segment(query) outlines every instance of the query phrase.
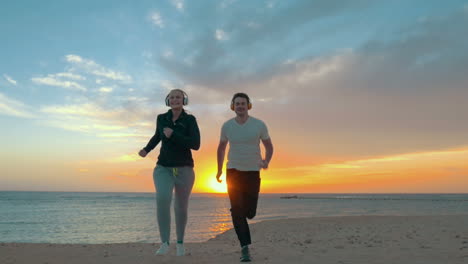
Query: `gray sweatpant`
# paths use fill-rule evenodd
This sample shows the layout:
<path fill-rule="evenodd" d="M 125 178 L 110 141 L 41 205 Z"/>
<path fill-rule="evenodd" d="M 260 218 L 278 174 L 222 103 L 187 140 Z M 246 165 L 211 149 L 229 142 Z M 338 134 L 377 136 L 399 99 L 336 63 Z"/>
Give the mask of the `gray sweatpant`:
<path fill-rule="evenodd" d="M 154 168 L 153 176 L 156 192 L 157 215 L 157 219 L 159 227 L 161 242 L 170 242 L 170 223 L 171 219 L 170 208 L 173 190 L 175 191 L 175 196 L 174 209 L 176 228 L 177 241 L 183 242 L 184 238 L 185 229 L 187 222 L 188 203 L 192 188 L 194 183 L 195 177 L 194 171 L 192 167 L 166 167 L 159 165 Z"/>

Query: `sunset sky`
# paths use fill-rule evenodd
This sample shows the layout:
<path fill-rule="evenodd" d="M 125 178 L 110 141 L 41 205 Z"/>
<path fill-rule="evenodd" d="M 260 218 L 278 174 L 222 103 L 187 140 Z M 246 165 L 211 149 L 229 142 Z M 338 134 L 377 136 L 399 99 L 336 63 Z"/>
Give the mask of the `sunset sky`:
<path fill-rule="evenodd" d="M 185 108 L 196 117 L 200 127 L 202 142 L 200 150 L 194 152 L 196 181 L 193 192 L 213 192 L 225 190 L 225 181 L 220 185 L 215 181 L 217 147 L 221 125 L 235 114 L 229 109 L 230 99 L 235 92 L 247 92 L 254 102 L 250 114 L 266 122 L 275 148 L 275 153 L 269 169 L 262 172 L 262 192 L 297 193 L 438 193 L 468 192 L 468 5 L 466 1 L 413 0 L 377 1 L 373 0 L 335 1 L 326 0 L 280 1 L 188 1 L 184 0 L 138 1 L 58 1 L 17 1 L 3 2 L 0 11 L 0 117 L 0 190 L 51 191 L 104 191 L 153 192 L 152 172 L 159 152 L 159 146 L 144 159 L 136 155 L 154 133 L 156 115 L 168 111 L 163 100 L 170 89 L 179 88 L 187 92 L 191 103 Z"/>

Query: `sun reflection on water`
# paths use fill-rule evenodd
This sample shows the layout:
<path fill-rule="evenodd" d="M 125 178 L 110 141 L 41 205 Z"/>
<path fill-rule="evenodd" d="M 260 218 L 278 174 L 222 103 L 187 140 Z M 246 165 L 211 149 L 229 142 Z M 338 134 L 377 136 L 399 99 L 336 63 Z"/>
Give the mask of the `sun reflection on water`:
<path fill-rule="evenodd" d="M 217 233 L 222 233 L 232 228 L 230 224 L 231 223 L 217 223 L 219 224 L 215 224 L 209 227 L 210 232 Z"/>
<path fill-rule="evenodd" d="M 215 219 L 208 228 L 211 233 L 218 234 L 222 233 L 232 228 L 231 216 L 227 208 L 221 212 L 217 212 L 213 214 L 213 218 Z"/>

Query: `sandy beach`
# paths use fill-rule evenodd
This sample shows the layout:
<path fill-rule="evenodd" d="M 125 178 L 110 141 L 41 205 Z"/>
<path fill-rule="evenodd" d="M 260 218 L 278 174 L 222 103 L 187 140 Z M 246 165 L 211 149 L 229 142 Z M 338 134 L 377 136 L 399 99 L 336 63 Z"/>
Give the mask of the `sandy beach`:
<path fill-rule="evenodd" d="M 413 264 L 448 263 L 468 263 L 468 214 L 458 216 L 362 216 L 326 217 L 274 220 L 261 222 L 251 225 L 253 240 L 251 252 L 254 263 L 332 263 L 336 264 L 357 263 L 409 263 Z M 132 243 L 92 245 L 76 244 L 39 244 L 17 243 L 0 243 L 0 264 L 38 263 L 42 264 L 75 263 L 123 263 L 239 263 L 240 250 L 233 230 L 229 230 L 208 241 L 201 243 L 186 243 L 187 256 L 176 258 L 174 249 L 166 256 L 154 256 L 153 253 L 159 244 Z"/>

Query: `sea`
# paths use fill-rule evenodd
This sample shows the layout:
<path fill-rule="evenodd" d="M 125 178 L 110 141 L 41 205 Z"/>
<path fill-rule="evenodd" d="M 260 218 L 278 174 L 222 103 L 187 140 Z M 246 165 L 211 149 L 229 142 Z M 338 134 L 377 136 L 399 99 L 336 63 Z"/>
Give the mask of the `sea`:
<path fill-rule="evenodd" d="M 146 243 L 159 243 L 159 234 L 156 218 L 155 193 L 104 193 L 82 192 L 36 192 L 0 191 L 0 242 L 31 243 L 86 244 L 123 243 L 131 242 Z M 250 223 L 276 219 L 334 216 L 389 215 L 396 216 L 407 215 L 457 215 L 468 214 L 468 194 L 260 194 L 257 215 Z M 201 242 L 206 241 L 232 228 L 228 194 L 207 194 L 193 193 L 190 198 L 189 213 L 185 242 Z M 172 214 L 171 240 L 175 240 L 174 218 Z"/>

